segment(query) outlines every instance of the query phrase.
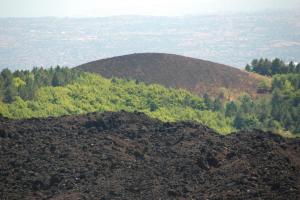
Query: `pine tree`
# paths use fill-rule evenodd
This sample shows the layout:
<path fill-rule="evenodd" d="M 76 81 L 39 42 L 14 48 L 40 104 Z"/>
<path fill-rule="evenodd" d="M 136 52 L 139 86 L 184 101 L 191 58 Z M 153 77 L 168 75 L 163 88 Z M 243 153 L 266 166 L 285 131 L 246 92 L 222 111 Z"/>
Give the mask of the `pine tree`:
<path fill-rule="evenodd" d="M 230 103 L 227 103 L 225 112 L 225 116 L 228 117 L 232 117 L 236 115 L 238 109 L 236 104 L 232 101 L 228 102 Z"/>
<path fill-rule="evenodd" d="M 60 86 L 60 81 L 58 75 L 58 73 L 56 72 L 53 77 L 51 85 L 55 87 Z"/>

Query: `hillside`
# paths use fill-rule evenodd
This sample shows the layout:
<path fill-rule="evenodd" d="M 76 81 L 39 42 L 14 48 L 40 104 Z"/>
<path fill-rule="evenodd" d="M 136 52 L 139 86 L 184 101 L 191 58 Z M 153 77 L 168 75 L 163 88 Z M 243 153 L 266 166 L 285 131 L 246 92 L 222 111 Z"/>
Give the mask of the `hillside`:
<path fill-rule="evenodd" d="M 216 95 L 222 87 L 227 88 L 232 98 L 245 91 L 255 97 L 257 93 L 257 88 L 259 81 L 266 78 L 259 76 L 254 76 L 250 73 L 228 66 L 211 62 L 193 58 L 170 54 L 152 53 L 142 53 L 140 54 L 134 54 L 110 58 L 87 63 L 79 66 L 77 68 L 85 71 L 99 73 L 103 76 L 109 78 L 114 77 L 134 79 L 148 83 L 157 83 L 169 87 L 186 89 L 198 95 L 202 95 L 205 93 Z"/>
<path fill-rule="evenodd" d="M 102 114 L 92 113 L 86 115 L 22 120 L 10 120 L 0 117 L 0 144 L 1 148 L 0 161 L 0 199 L 49 199 L 53 200 L 72 199 L 289 199 L 300 199 L 300 139 L 285 139 L 276 135 L 259 131 L 242 132 L 227 136 L 221 136 L 205 126 L 188 122 L 166 123 L 152 119 L 141 113 L 113 112 L 107 112 Z"/>

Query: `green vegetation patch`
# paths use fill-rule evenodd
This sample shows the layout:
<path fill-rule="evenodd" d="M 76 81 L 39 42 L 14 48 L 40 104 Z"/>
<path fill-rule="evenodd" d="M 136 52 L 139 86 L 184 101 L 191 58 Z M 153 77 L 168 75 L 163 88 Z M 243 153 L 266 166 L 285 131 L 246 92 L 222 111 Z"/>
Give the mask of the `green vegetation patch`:
<path fill-rule="evenodd" d="M 267 93 L 262 97 L 258 99 L 252 99 L 246 92 L 237 99 L 231 102 L 227 97 L 225 89 L 215 98 L 211 98 L 207 95 L 201 98 L 185 90 L 179 89 L 172 89 L 154 84 L 149 85 L 144 83 L 132 80 L 127 80 L 115 78 L 107 79 L 95 74 L 87 73 L 72 69 L 58 67 L 49 69 L 35 69 L 31 71 L 17 71 L 12 73 L 8 70 L 2 70 L 0 78 L 0 115 L 14 119 L 56 116 L 80 114 L 92 112 L 117 111 L 123 110 L 132 112 L 137 111 L 143 112 L 152 117 L 165 121 L 195 121 L 206 125 L 223 134 L 230 133 L 239 130 L 260 129 L 280 133 L 286 136 L 292 133 L 295 135 L 300 133 L 300 74 L 282 74 L 274 75 L 272 79 L 272 84 L 262 82 L 260 89 Z"/>
<path fill-rule="evenodd" d="M 115 78 L 111 79 L 102 78 L 101 76 L 88 73 L 81 73 L 79 77 L 71 83 L 64 86 L 43 86 L 38 89 L 32 100 L 25 100 L 18 96 L 10 103 L 0 103 L 0 113 L 4 116 L 16 119 L 23 118 L 42 117 L 68 115 L 79 114 L 91 112 L 116 111 L 124 110 L 129 111 L 141 111 L 152 117 L 157 118 L 163 121 L 170 121 L 187 120 L 199 122 L 207 125 L 221 133 L 229 133 L 236 130 L 232 127 L 233 121 L 231 118 L 227 118 L 221 113 L 208 110 L 204 104 L 203 99 L 184 90 L 168 89 L 159 85 L 148 85 L 131 80 L 124 80 Z"/>

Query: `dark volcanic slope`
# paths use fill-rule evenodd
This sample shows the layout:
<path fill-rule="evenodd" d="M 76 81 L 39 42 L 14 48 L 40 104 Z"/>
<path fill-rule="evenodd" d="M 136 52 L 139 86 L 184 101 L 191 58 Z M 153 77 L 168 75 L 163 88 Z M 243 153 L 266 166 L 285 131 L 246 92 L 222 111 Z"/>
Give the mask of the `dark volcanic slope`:
<path fill-rule="evenodd" d="M 247 92 L 255 96 L 257 89 L 257 84 L 260 77 L 254 76 L 247 72 L 228 66 L 193 58 L 169 54 L 151 53 L 144 53 L 142 54 L 134 54 L 110 58 L 96 61 L 81 65 L 76 68 L 78 68 L 85 71 L 99 73 L 105 77 L 109 78 L 114 77 L 127 78 L 134 79 L 148 83 L 157 83 L 168 87 L 183 88 L 191 91 L 196 94 L 201 95 L 205 93 L 216 94 L 221 86 L 227 88 L 234 94 L 238 94 L 242 92 Z"/>
<path fill-rule="evenodd" d="M 55 118 L 12 121 L 0 118 L 0 142 L 1 148 L 0 163 L 0 199 L 124 199 L 285 199 L 300 199 L 300 139 L 284 139 L 271 133 L 255 132 L 246 132 L 224 137 L 216 134 L 207 127 L 186 122 L 176 123 L 164 123 L 151 119 L 140 113 L 121 113 L 103 113 L 96 119 L 96 114 Z"/>

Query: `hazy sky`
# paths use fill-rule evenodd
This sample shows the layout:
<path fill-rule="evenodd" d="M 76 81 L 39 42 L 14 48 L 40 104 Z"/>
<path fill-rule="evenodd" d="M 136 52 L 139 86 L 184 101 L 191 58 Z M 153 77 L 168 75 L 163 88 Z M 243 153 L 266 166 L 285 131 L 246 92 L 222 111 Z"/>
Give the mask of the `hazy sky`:
<path fill-rule="evenodd" d="M 300 9 L 300 0 L 0 0 L 0 17 L 30 17 L 53 16 L 64 17 L 62 16 L 77 17 L 100 16 L 123 15 L 148 15 L 171 16 L 191 15 L 224 12 L 236 12 L 285 9 Z"/>

